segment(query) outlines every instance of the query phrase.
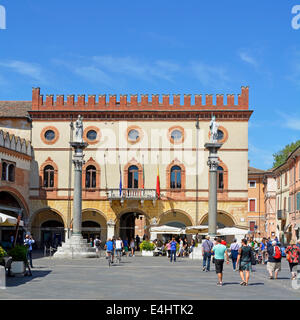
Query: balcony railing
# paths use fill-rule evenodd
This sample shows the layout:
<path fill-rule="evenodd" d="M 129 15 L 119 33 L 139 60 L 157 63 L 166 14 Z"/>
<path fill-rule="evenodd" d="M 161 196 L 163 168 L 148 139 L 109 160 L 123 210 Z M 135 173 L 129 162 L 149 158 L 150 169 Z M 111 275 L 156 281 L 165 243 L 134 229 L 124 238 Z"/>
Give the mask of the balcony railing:
<path fill-rule="evenodd" d="M 122 189 L 121 194 L 119 189 L 109 189 L 108 192 L 108 198 L 110 201 L 113 200 L 122 200 L 120 201 L 129 200 L 143 200 L 141 201 L 148 200 L 156 200 L 157 198 L 156 190 L 154 189 Z"/>
<path fill-rule="evenodd" d="M 277 210 L 277 219 L 280 220 L 286 219 L 286 210 Z"/>

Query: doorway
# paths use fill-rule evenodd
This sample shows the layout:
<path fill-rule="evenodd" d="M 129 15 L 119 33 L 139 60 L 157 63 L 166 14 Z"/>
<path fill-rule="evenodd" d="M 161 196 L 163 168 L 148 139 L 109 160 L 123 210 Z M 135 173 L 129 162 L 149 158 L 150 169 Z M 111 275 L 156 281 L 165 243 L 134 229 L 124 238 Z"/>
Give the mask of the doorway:
<path fill-rule="evenodd" d="M 137 235 L 138 235 L 141 240 L 141 242 L 144 237 L 144 236 L 148 236 L 148 233 L 146 228 L 147 224 L 146 217 L 142 214 L 134 212 L 130 212 L 123 214 L 120 219 L 120 230 L 119 234 L 122 240 L 128 238 L 129 242 L 131 238 L 135 239 Z"/>

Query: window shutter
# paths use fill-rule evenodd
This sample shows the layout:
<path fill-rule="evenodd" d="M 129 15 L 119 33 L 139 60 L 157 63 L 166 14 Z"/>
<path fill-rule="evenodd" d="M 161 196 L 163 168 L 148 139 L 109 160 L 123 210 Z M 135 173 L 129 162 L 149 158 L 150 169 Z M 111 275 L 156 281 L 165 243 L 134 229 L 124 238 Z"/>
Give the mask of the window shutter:
<path fill-rule="evenodd" d="M 297 210 L 300 210 L 300 194 L 298 191 L 297 196 Z"/>

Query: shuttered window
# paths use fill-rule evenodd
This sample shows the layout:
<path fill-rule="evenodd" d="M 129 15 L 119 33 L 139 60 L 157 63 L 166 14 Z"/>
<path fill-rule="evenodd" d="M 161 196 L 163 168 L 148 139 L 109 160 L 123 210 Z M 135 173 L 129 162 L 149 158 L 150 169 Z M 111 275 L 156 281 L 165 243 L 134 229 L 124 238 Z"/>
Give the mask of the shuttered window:
<path fill-rule="evenodd" d="M 250 199 L 249 202 L 249 211 L 251 212 L 255 212 L 255 199 Z"/>

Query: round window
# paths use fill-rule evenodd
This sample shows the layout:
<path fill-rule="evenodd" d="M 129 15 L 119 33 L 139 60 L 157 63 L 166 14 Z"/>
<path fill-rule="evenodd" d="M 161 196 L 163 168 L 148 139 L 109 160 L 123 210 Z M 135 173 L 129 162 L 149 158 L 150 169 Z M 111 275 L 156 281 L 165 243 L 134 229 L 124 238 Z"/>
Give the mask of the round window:
<path fill-rule="evenodd" d="M 97 136 L 97 132 L 94 130 L 89 130 L 87 133 L 87 139 L 92 141 L 96 140 Z"/>
<path fill-rule="evenodd" d="M 224 136 L 224 135 L 223 131 L 219 130 L 217 132 L 217 139 L 218 141 L 223 140 Z"/>
<path fill-rule="evenodd" d="M 52 130 L 47 130 L 44 135 L 46 140 L 49 141 L 51 141 L 55 139 L 55 132 Z"/>
<path fill-rule="evenodd" d="M 139 133 L 138 130 L 133 129 L 129 131 L 128 135 L 128 139 L 131 141 L 137 141 L 139 137 Z"/>
<path fill-rule="evenodd" d="M 173 130 L 171 134 L 171 138 L 175 141 L 178 141 L 182 139 L 182 132 L 180 130 L 176 129 L 177 130 Z"/>

